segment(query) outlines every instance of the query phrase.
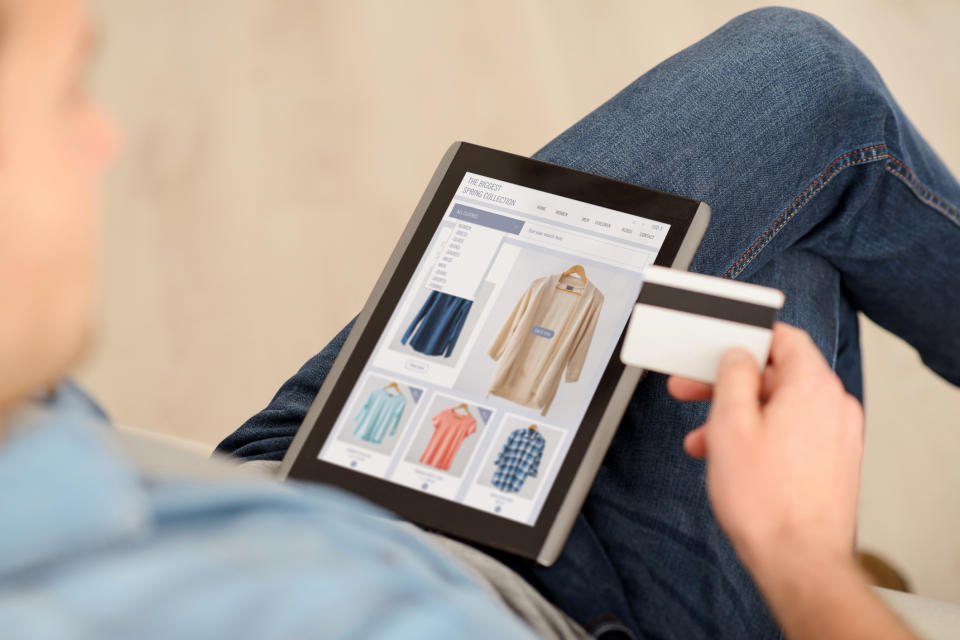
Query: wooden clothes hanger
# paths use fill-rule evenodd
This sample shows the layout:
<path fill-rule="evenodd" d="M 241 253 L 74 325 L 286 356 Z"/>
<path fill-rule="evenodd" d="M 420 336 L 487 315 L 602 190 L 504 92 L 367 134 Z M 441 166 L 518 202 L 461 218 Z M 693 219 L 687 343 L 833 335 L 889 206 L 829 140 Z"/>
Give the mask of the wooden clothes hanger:
<path fill-rule="evenodd" d="M 537 425 L 535 424 L 532 424 L 528 427 L 530 430 L 537 431 Z"/>
<path fill-rule="evenodd" d="M 567 277 L 574 275 L 578 276 L 583 282 L 585 286 L 588 282 L 584 269 L 582 265 L 574 265 L 562 273 L 560 279 L 561 280 Z M 578 295 L 582 295 L 582 290 L 577 290 L 563 286 L 559 284 L 555 288 L 568 293 L 572 293 Z"/>
<path fill-rule="evenodd" d="M 463 409 L 468 415 L 472 415 L 470 411 L 469 410 L 467 403 L 464 402 L 454 407 L 454 412 L 458 409 Z"/>
<path fill-rule="evenodd" d="M 395 389 L 397 394 L 401 394 L 402 393 L 397 383 L 396 382 L 392 382 L 383 388 L 386 390 L 391 389 L 391 388 Z"/>
<path fill-rule="evenodd" d="M 562 277 L 566 277 L 572 275 L 578 275 L 586 284 L 587 280 L 584 269 L 582 265 L 574 265 L 562 273 Z"/>

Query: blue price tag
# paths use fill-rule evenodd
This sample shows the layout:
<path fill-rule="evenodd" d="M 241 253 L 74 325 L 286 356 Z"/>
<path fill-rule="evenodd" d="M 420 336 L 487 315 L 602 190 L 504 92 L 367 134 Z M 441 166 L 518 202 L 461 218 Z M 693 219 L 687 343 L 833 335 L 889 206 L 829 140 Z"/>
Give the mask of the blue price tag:
<path fill-rule="evenodd" d="M 554 331 L 543 327 L 537 326 L 532 327 L 532 332 L 534 335 L 550 339 L 555 335 Z"/>

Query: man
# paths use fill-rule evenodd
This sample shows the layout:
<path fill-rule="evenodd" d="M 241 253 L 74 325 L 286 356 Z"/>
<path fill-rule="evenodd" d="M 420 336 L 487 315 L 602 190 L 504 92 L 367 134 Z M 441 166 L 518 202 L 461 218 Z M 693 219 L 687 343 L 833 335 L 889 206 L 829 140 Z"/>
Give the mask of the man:
<path fill-rule="evenodd" d="M 955 310 L 938 298 L 956 278 L 960 188 L 901 115 L 866 60 L 821 20 L 797 12 L 770 9 L 745 15 L 652 71 L 542 151 L 539 156 L 711 201 L 717 217 L 693 268 L 781 286 L 791 301 L 783 317 L 813 334 L 778 324 L 770 364 L 763 372 L 736 350 L 724 357 L 715 389 L 680 379 L 670 380 L 671 401 L 659 376 L 641 386 L 560 562 L 548 570 L 507 558 L 517 574 L 478 550 L 419 532 L 332 488 L 274 484 L 216 462 L 198 462 L 113 436 L 92 403 L 68 384 L 49 393 L 83 351 L 89 324 L 96 230 L 96 183 L 115 146 L 112 127 L 84 93 L 80 79 L 90 29 L 82 0 L 7 0 L 0 5 L 0 396 L 0 630 L 11 638 L 531 637 L 584 637 L 586 628 L 602 637 L 774 637 L 779 633 L 744 567 L 791 638 L 909 638 L 912 634 L 870 593 L 851 560 L 862 438 L 862 414 L 821 353 L 842 372 L 847 388 L 858 391 L 854 308 L 863 308 L 910 340 L 939 374 L 960 383 Z M 237 454 L 268 459 L 280 456 L 346 332 L 283 387 L 274 402 L 225 444 Z M 681 453 L 681 442 L 691 457 L 707 457 L 706 486 L 723 535 L 707 506 L 702 463 Z M 921 323 L 911 310 L 925 305 L 939 314 Z M 899 292 L 911 307 L 888 302 Z"/>

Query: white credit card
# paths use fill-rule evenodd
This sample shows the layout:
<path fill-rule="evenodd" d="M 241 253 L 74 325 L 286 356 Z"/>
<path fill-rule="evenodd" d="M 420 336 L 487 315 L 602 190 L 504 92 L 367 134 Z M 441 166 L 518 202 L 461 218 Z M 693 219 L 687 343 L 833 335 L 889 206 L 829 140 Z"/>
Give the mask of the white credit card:
<path fill-rule="evenodd" d="M 621 360 L 626 365 L 668 374 L 678 375 L 710 383 L 714 382 L 720 358 L 730 348 L 741 347 L 753 354 L 760 368 L 764 367 L 768 359 L 773 326 L 785 300 L 784 294 L 776 289 L 651 265 L 645 271 L 643 285 L 629 323 L 621 353 Z"/>

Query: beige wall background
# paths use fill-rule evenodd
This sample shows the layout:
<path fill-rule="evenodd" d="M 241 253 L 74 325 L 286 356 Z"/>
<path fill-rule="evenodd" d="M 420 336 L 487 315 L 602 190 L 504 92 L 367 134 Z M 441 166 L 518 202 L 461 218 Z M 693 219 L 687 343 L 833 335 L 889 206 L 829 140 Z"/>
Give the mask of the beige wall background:
<path fill-rule="evenodd" d="M 212 446 L 268 401 L 277 387 L 359 310 L 442 152 L 452 140 L 463 139 L 528 155 L 647 69 L 757 3 L 741 1 L 664 3 L 556 0 L 461 2 L 324 2 L 308 0 L 169 0 L 150 2 L 94 0 L 104 38 L 94 82 L 126 132 L 126 149 L 108 185 L 102 324 L 99 340 L 79 376 L 120 422 L 206 443 Z M 960 393 L 925 371 L 912 349 L 865 321 L 868 434 L 860 543 L 887 556 L 904 570 L 919 593 L 960 602 Z M 871 57 L 913 120 L 956 173 L 960 170 L 960 83 L 958 79 L 960 2 L 813 1 L 790 3 L 830 19 Z"/>

